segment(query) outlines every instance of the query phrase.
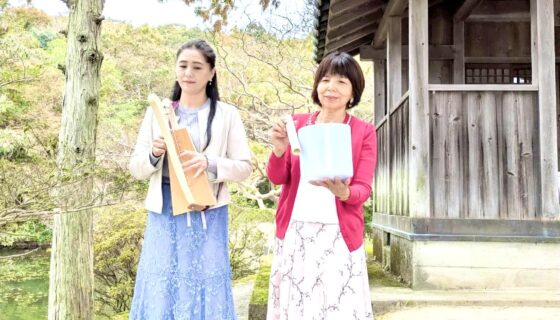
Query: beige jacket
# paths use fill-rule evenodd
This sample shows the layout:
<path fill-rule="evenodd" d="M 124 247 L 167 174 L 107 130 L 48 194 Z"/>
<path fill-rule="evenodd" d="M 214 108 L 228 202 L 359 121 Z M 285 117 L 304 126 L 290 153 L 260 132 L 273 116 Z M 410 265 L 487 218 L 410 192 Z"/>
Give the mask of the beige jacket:
<path fill-rule="evenodd" d="M 252 171 L 251 156 L 244 127 L 236 107 L 220 101 L 219 100 L 212 126 L 212 139 L 210 144 L 204 152 L 207 156 L 216 158 L 217 175 L 209 174 L 209 179 L 216 196 L 220 182 L 234 181 L 239 182 L 247 178 Z M 147 108 L 138 136 L 137 142 L 129 163 L 129 168 L 132 175 L 138 179 L 145 179 L 150 178 L 149 188 L 145 202 L 145 208 L 152 212 L 161 213 L 163 205 L 163 199 L 161 191 L 163 162 L 167 159 L 161 159 L 154 168 L 150 161 L 150 154 L 152 150 L 152 143 L 154 138 L 160 136 L 160 130 L 151 108 Z M 206 127 L 210 108 L 205 108 L 198 113 L 198 120 L 202 146 L 206 144 Z M 230 203 L 230 196 L 225 182 L 219 193 L 216 208 Z"/>

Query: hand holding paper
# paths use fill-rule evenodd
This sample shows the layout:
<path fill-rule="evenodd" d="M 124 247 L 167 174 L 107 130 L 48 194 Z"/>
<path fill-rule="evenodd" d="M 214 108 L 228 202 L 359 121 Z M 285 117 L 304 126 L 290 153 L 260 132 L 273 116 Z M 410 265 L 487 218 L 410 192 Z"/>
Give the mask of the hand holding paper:
<path fill-rule="evenodd" d="M 301 151 L 301 149 L 297 134 L 295 127 L 295 125 L 291 115 L 286 115 L 284 118 L 286 125 L 286 130 L 288 135 L 288 139 L 291 147 L 291 152 L 295 155 L 299 155 Z"/>

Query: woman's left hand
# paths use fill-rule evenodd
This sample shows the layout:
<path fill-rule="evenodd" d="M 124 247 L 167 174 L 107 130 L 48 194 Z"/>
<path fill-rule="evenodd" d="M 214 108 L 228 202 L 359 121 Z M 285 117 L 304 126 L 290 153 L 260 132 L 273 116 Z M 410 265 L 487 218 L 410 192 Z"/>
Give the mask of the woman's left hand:
<path fill-rule="evenodd" d="M 341 178 L 337 178 L 331 179 L 325 178 L 322 180 L 313 180 L 308 182 L 314 185 L 319 186 L 326 187 L 332 193 L 341 200 L 344 201 L 348 199 L 350 195 L 349 182 L 350 184 L 350 178 L 343 180 L 339 179 Z"/>
<path fill-rule="evenodd" d="M 183 151 L 180 155 L 180 159 L 189 159 L 187 160 L 182 160 L 182 167 L 184 172 L 196 169 L 197 170 L 194 175 L 194 178 L 198 177 L 201 174 L 208 168 L 208 162 L 207 158 L 204 154 L 193 151 L 187 151 Z"/>

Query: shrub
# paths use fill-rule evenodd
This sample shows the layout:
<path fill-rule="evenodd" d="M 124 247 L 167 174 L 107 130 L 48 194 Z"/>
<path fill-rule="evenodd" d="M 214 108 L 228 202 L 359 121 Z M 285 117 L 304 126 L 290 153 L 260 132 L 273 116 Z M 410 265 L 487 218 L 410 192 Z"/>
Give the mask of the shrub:
<path fill-rule="evenodd" d="M 140 254 L 141 244 L 146 218 L 146 213 L 144 209 L 129 208 L 122 206 L 116 206 L 101 211 L 97 217 L 94 230 L 94 247 L 95 259 L 94 272 L 95 276 L 96 310 L 96 314 L 108 316 L 128 310 L 131 302 L 137 266 Z"/>
<path fill-rule="evenodd" d="M 13 160 L 26 159 L 28 156 L 28 152 L 30 145 L 26 136 L 14 130 L 8 129 L 2 129 L 0 132 L 0 157 L 9 160 Z"/>

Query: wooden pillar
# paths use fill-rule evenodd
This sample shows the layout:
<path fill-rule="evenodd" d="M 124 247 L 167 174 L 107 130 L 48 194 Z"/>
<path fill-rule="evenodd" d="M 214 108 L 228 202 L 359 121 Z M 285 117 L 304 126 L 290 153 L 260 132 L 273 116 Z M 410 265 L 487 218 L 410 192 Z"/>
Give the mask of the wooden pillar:
<path fill-rule="evenodd" d="M 387 75 L 388 105 L 388 110 L 394 107 L 396 103 L 400 100 L 402 93 L 402 36 L 401 17 L 391 17 L 388 24 L 387 37 Z"/>
<path fill-rule="evenodd" d="M 538 58 L 537 35 L 537 11 L 536 6 L 537 0 L 530 0 L 530 16 L 531 22 L 530 20 L 531 34 L 531 69 L 532 73 L 531 78 L 531 83 L 538 85 Z"/>
<path fill-rule="evenodd" d="M 541 211 L 544 219 L 560 217 L 560 210 L 557 180 L 558 168 L 557 157 L 556 98 L 555 63 L 554 10 L 554 0 L 540 0 L 531 2 L 533 8 L 536 3 L 536 31 L 537 53 L 536 57 L 531 56 L 537 60 L 539 113 L 540 166 L 541 204 Z"/>
<path fill-rule="evenodd" d="M 429 217 L 431 212 L 430 200 L 429 143 L 429 124 L 428 67 L 428 0 L 409 0 L 409 100 L 409 134 L 410 140 L 409 149 L 409 205 L 411 217 Z"/>
<path fill-rule="evenodd" d="M 456 21 L 453 25 L 453 42 L 456 49 L 454 53 L 453 68 L 453 84 L 464 84 L 465 80 L 465 70 L 464 47 L 464 21 Z"/>
<path fill-rule="evenodd" d="M 374 75 L 373 73 L 374 80 L 373 78 L 374 94 L 373 98 L 374 106 L 374 124 L 376 125 L 382 120 L 386 113 L 386 109 L 385 106 L 386 102 L 385 83 L 385 60 L 374 60 L 373 63 L 374 68 L 373 69 Z"/>

